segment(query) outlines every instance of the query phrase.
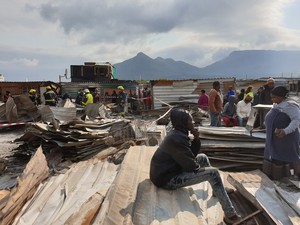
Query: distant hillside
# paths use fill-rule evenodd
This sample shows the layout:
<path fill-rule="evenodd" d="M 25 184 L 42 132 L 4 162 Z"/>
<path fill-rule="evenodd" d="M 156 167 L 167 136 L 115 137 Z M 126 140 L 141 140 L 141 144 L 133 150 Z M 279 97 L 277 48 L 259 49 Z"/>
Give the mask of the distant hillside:
<path fill-rule="evenodd" d="M 191 65 L 181 61 L 175 61 L 172 59 L 164 59 L 160 57 L 153 59 L 143 53 L 138 53 L 136 56 L 121 63 L 118 63 L 114 65 L 117 71 L 117 78 L 127 80 L 127 79 L 136 80 L 142 79 L 145 80 L 154 80 L 162 78 L 175 79 L 181 79 L 186 76 L 190 77 L 194 77 L 199 74 L 200 68 Z"/>
<path fill-rule="evenodd" d="M 141 79 L 146 80 L 155 80 L 163 78 L 168 79 L 181 79 L 204 78 L 224 77 L 251 78 L 255 78 L 269 76 L 295 76 L 300 75 L 300 51 L 282 51 L 260 50 L 247 50 L 245 51 L 234 51 L 227 57 L 208 66 L 202 68 L 196 67 L 181 61 L 176 61 L 170 58 L 164 59 L 160 57 L 153 59 L 143 53 L 139 53 L 134 57 L 123 62 L 115 64 L 117 71 L 117 78 L 124 80 L 137 80 Z"/>

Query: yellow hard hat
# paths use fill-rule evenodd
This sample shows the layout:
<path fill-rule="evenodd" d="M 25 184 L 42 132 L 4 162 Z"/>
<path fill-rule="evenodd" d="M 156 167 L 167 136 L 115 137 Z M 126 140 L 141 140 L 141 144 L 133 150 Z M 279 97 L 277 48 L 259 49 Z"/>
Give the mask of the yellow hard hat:
<path fill-rule="evenodd" d="M 119 91 L 120 90 L 124 90 L 124 87 L 122 86 L 118 86 Z"/>
<path fill-rule="evenodd" d="M 51 90 L 51 87 L 49 86 L 46 87 L 47 90 Z"/>
<path fill-rule="evenodd" d="M 29 93 L 33 93 L 37 91 L 35 89 L 31 89 L 30 88 Z"/>
<path fill-rule="evenodd" d="M 85 89 L 84 92 L 86 93 L 90 93 L 89 89 Z"/>

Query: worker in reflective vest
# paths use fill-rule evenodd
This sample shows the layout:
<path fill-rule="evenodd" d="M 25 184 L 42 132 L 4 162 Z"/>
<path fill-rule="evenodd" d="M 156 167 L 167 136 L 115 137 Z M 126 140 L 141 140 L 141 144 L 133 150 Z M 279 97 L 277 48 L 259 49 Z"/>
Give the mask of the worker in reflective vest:
<path fill-rule="evenodd" d="M 85 98 L 84 99 L 86 100 L 82 101 L 82 105 L 85 106 L 90 103 L 93 103 L 93 96 L 90 92 L 89 89 L 85 89 L 84 92 Z"/>
<path fill-rule="evenodd" d="M 53 90 L 52 90 L 50 86 L 48 86 L 46 87 L 47 91 L 43 94 L 45 99 L 45 105 L 54 106 L 56 106 L 57 102 L 57 96 Z"/>

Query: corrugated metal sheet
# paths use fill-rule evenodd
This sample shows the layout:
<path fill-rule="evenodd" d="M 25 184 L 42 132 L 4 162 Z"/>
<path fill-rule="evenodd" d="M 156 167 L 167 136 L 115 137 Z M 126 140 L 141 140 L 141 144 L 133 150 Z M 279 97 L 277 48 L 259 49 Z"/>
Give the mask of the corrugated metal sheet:
<path fill-rule="evenodd" d="M 88 161 L 84 161 L 73 165 L 71 169 L 67 173 L 54 176 L 44 184 L 40 185 L 39 189 L 31 200 L 29 200 L 15 219 L 13 225 L 26 225 L 31 224 L 42 225 L 52 224 L 54 225 L 65 224 L 69 218 L 80 210 L 82 205 L 91 197 L 96 193 L 98 193 L 105 197 L 107 191 L 115 177 L 118 166 L 115 165 L 106 161 L 102 162 L 96 159 L 93 159 Z"/>
<path fill-rule="evenodd" d="M 157 187 L 149 180 L 149 170 L 151 158 L 157 147 L 136 146 L 129 149 L 123 162 L 120 170 L 110 190 L 105 199 L 98 215 L 93 224 L 128 224 L 145 225 L 154 224 L 158 225 L 191 224 L 208 225 L 222 224 L 223 216 L 223 212 L 220 205 L 215 198 L 212 198 L 212 194 L 211 186 L 206 182 L 172 191 L 168 191 Z"/>
<path fill-rule="evenodd" d="M 208 93 L 212 87 L 212 83 L 217 80 L 221 82 L 221 90 L 224 90 L 223 83 L 234 82 L 236 78 L 222 78 L 218 79 L 195 80 L 171 81 L 165 82 L 161 81 L 152 82 L 153 86 L 152 85 L 154 109 L 159 109 L 165 103 L 180 101 L 182 96 L 192 95 L 193 97 L 190 101 L 197 103 L 199 94 L 201 89 L 205 89 Z"/>
<path fill-rule="evenodd" d="M 180 96 L 185 95 L 192 94 L 192 93 L 197 86 L 197 82 L 193 82 L 193 84 L 185 86 L 176 86 L 175 88 L 174 84 L 174 82 L 172 86 L 153 86 L 153 92 L 154 100 L 153 98 L 154 104 L 154 109 L 157 109 L 161 107 L 163 103 L 167 103 L 172 102 L 179 101 Z"/>
<path fill-rule="evenodd" d="M 258 170 L 248 172 L 240 173 L 231 173 L 228 177 L 230 181 L 238 190 L 242 194 L 255 205 L 260 209 L 267 213 L 273 221 L 277 224 L 292 225 L 296 225 L 300 224 L 300 212 L 299 201 L 300 195 L 299 190 L 291 191 L 292 190 L 287 191 L 273 183 L 265 174 Z"/>

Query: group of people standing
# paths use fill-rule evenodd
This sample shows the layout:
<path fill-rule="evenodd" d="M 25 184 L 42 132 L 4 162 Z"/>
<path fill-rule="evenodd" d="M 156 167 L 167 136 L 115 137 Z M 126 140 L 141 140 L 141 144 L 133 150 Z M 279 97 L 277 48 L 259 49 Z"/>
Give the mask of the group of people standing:
<path fill-rule="evenodd" d="M 44 99 L 45 101 L 45 105 L 54 106 L 56 106 L 58 102 L 58 97 L 57 95 L 51 87 L 52 86 L 48 86 L 47 85 L 46 90 L 43 94 Z M 31 88 L 29 91 L 28 95 L 31 100 L 35 105 L 39 105 L 42 104 L 41 98 L 40 96 L 34 88 Z"/>
<path fill-rule="evenodd" d="M 220 82 L 218 81 L 213 82 L 213 87 L 207 95 L 204 90 L 201 90 L 198 101 L 198 107 L 210 113 L 210 126 L 221 126 L 223 120 L 223 122 L 226 127 L 233 126 L 245 126 L 250 115 L 251 110 L 251 106 L 259 104 L 273 104 L 270 95 L 270 90 L 274 87 L 275 81 L 273 78 L 269 78 L 265 86 L 259 88 L 255 94 L 254 94 L 252 85 L 250 85 L 245 89 L 241 89 L 240 93 L 236 94 L 232 86 L 229 86 L 229 89 L 223 99 L 220 87 Z"/>
<path fill-rule="evenodd" d="M 118 111 L 122 112 L 127 109 L 125 109 L 127 102 L 127 95 L 125 91 L 123 86 L 119 86 L 117 87 L 118 91 L 118 94 L 114 89 L 111 95 L 110 96 L 108 92 L 105 93 L 103 101 L 107 104 L 109 103 L 113 103 L 117 104 Z M 75 102 L 77 105 L 87 106 L 87 104 L 101 102 L 101 96 L 99 92 L 99 89 L 96 88 L 94 92 L 92 94 L 88 88 L 79 91 L 76 97 Z"/>
<path fill-rule="evenodd" d="M 224 106 L 220 92 L 220 82 L 214 81 L 212 90 L 207 95 L 203 89 L 198 100 L 199 108 L 210 112 L 211 126 L 220 126 L 221 116 L 227 114 L 233 115 L 236 107 L 236 113 L 248 113 L 251 109 L 251 104 L 274 104 L 265 117 L 266 137 L 264 155 L 264 162 L 268 162 L 284 169 L 289 168 L 288 173 L 282 175 L 290 177 L 295 175 L 299 181 L 300 175 L 300 151 L 299 147 L 300 141 L 299 129 L 300 121 L 300 108 L 298 103 L 288 96 L 289 90 L 284 86 L 279 86 L 275 87 L 275 80 L 271 77 L 263 88 L 259 89 L 257 94 L 248 94 L 253 90 L 250 86 L 243 94 L 243 96 L 235 106 L 235 94 L 232 89 L 228 91 L 228 101 Z M 168 134 L 155 152 L 151 160 L 150 167 L 150 180 L 157 186 L 169 190 L 173 190 L 195 184 L 205 181 L 209 182 L 213 190 L 213 194 L 217 197 L 224 211 L 224 221 L 228 224 L 233 224 L 240 221 L 241 217 L 236 211 L 228 195 L 232 191 L 225 187 L 223 183 L 218 170 L 210 164 L 208 157 L 201 152 L 201 142 L 199 136 L 199 130 L 194 127 L 193 119 L 190 113 L 182 109 L 175 108 L 170 111 L 170 118 L 173 128 Z M 237 119 L 235 125 L 245 121 Z M 189 134 L 193 135 L 190 141 Z"/>

